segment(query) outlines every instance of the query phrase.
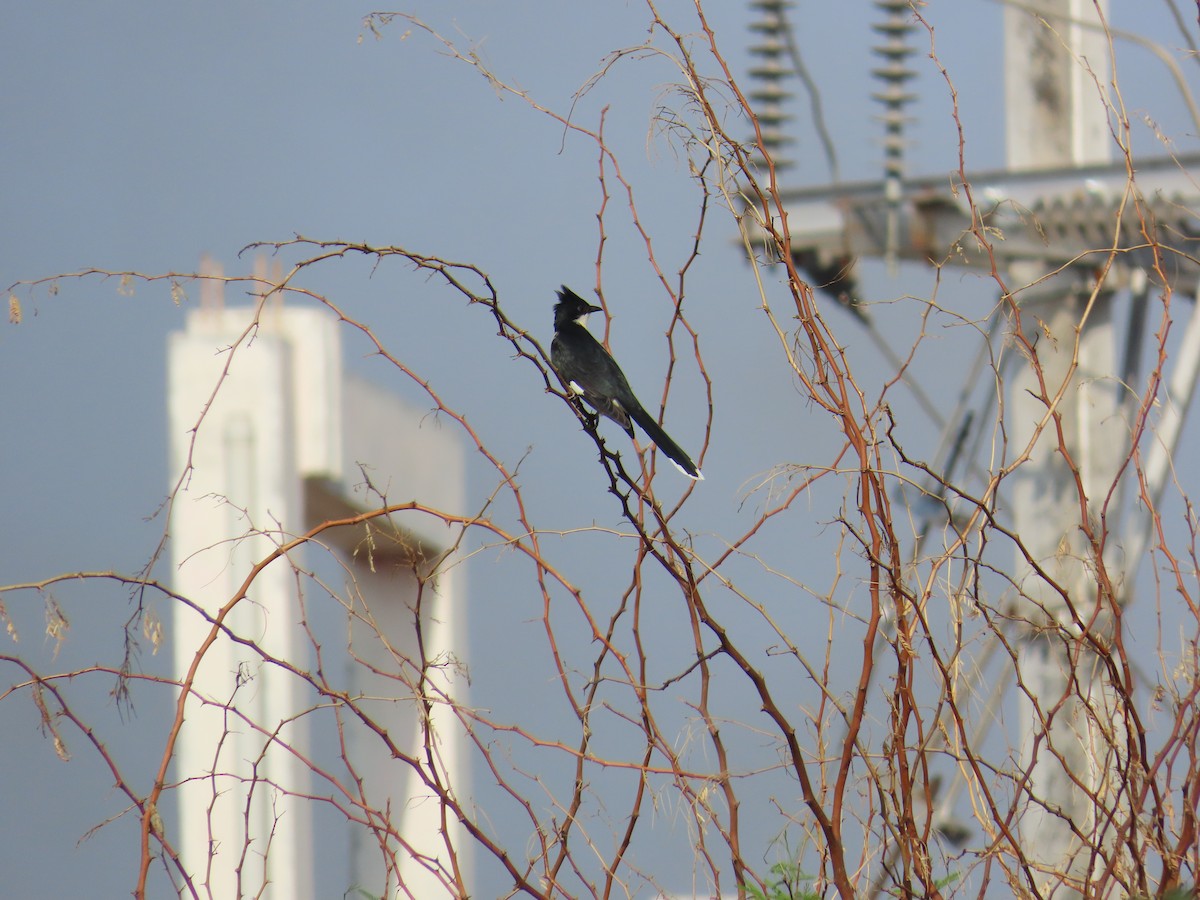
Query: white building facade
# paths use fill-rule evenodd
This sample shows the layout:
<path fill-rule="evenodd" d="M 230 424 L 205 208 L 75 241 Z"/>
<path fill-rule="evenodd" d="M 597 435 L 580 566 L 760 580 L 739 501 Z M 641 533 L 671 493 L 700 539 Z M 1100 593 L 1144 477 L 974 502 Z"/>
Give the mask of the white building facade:
<path fill-rule="evenodd" d="M 452 707 L 454 661 L 464 660 L 461 578 L 451 550 L 458 534 L 434 516 L 398 515 L 328 530 L 256 571 L 273 552 L 323 522 L 409 501 L 453 513 L 463 509 L 463 448 L 423 410 L 414 410 L 384 390 L 343 373 L 338 321 L 324 308 L 283 308 L 270 298 L 254 306 L 233 309 L 212 301 L 189 313 L 185 330 L 170 337 L 168 369 L 171 478 L 181 478 L 171 508 L 170 541 L 175 589 L 182 597 L 171 630 L 176 678 L 190 686 L 173 772 L 177 827 L 168 831 L 200 896 L 313 899 L 318 867 L 341 868 L 335 882 L 370 896 L 435 898 L 454 895 L 451 874 L 470 871 L 440 798 L 427 787 L 430 775 L 457 795 L 466 790 L 463 745 Z M 376 728 L 337 706 L 348 698 Z M 316 688 L 323 678 L 344 692 L 341 700 Z M 314 633 L 314 622 L 338 622 L 332 633 Z M 331 814 L 330 796 L 349 813 Z M 212 622 L 228 606 L 221 630 Z M 333 573 L 314 578 L 309 566 Z"/>

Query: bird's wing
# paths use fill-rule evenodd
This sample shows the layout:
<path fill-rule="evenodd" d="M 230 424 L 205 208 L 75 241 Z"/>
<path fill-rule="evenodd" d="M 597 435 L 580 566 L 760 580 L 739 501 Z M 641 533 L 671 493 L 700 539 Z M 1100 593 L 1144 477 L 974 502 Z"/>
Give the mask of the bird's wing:
<path fill-rule="evenodd" d="M 633 433 L 629 407 L 636 406 L 637 402 L 620 368 L 600 343 L 585 329 L 579 326 L 573 326 L 556 334 L 551 346 L 551 360 L 556 370 L 570 388 L 598 412 L 616 422 L 632 437 Z"/>

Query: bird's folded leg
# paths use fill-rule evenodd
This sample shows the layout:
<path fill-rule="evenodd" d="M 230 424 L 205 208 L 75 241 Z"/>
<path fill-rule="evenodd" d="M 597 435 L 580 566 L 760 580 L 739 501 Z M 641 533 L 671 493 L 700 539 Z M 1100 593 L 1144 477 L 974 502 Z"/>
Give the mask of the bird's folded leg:
<path fill-rule="evenodd" d="M 600 417 L 599 413 L 593 412 L 581 402 L 576 401 L 577 410 L 584 424 L 586 430 L 593 433 L 597 431 L 600 421 Z"/>

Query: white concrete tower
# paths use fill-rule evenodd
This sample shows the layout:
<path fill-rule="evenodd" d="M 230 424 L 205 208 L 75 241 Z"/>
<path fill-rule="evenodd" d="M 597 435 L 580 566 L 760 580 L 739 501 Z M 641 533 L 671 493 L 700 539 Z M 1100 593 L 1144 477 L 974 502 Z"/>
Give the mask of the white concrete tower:
<path fill-rule="evenodd" d="M 189 312 L 186 329 L 169 338 L 168 385 L 172 482 L 187 471 L 170 516 L 174 588 L 211 616 L 234 597 L 254 566 L 279 544 L 321 522 L 383 505 L 378 496 L 362 488 L 366 476 L 393 502 L 410 500 L 456 513 L 462 509 L 464 462 L 461 447 L 446 430 L 384 391 L 343 375 L 337 321 L 321 308 L 284 308 L 272 297 L 260 307 L 225 308 L 211 282 L 200 309 Z M 387 826 L 371 830 L 347 823 L 348 834 L 314 836 L 311 760 L 313 743 L 307 712 L 318 703 L 313 691 L 284 667 L 264 662 L 256 648 L 303 671 L 313 668 L 311 643 L 302 626 L 298 574 L 289 562 L 319 565 L 322 553 L 310 550 L 276 561 L 260 572 L 224 624 L 237 640 L 224 633 L 202 655 L 187 706 L 174 766 L 179 836 L 171 835 L 200 894 L 222 899 L 249 896 L 303 900 L 314 897 L 314 868 L 330 866 L 338 878 L 375 896 L 448 897 L 446 871 L 469 869 L 466 857 L 450 860 L 440 805 L 419 777 L 350 716 L 345 750 L 372 808 L 392 811 Z M 460 578 L 455 568 L 424 581 L 455 537 L 440 521 L 413 522 L 376 520 L 372 530 L 341 528 L 322 534 L 322 542 L 339 558 L 343 602 L 355 625 L 317 636 L 323 646 L 345 654 L 351 696 L 376 698 L 367 709 L 396 745 L 459 794 L 466 790 L 461 746 L 451 711 L 440 705 L 430 716 L 413 695 L 421 677 L 416 638 L 419 620 L 425 660 L 462 659 Z M 212 626 L 198 613 L 180 604 L 171 629 L 177 678 L 186 676 Z M 433 668 L 426 677 L 451 690 L 448 668 Z M 338 603 L 306 588 L 306 602 Z"/>

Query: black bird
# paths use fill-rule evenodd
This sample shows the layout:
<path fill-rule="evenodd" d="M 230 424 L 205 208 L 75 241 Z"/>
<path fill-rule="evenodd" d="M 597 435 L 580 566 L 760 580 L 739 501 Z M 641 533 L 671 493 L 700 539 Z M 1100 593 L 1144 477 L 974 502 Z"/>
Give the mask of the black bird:
<path fill-rule="evenodd" d="M 554 335 L 551 346 L 551 361 L 555 369 L 574 394 L 581 397 L 599 413 L 615 421 L 633 438 L 634 432 L 631 421 L 635 422 L 682 473 L 695 480 L 703 480 L 703 475 L 684 451 L 664 432 L 655 419 L 646 412 L 635 396 L 619 366 L 608 352 L 586 329 L 583 323 L 589 314 L 601 311 L 600 307 L 588 303 L 564 285 L 557 293 L 558 301 L 554 308 Z"/>

